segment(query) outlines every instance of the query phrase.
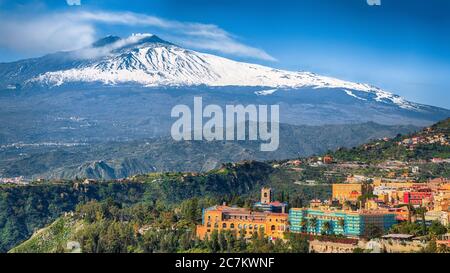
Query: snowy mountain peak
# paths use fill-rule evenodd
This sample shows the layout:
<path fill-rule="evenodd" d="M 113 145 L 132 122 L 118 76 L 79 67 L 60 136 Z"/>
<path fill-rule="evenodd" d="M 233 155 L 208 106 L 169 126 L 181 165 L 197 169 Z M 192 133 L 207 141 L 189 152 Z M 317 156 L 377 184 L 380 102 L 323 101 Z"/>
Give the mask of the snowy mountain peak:
<path fill-rule="evenodd" d="M 127 38 L 123 39 L 117 36 L 110 35 L 100 39 L 92 44 L 91 48 L 111 47 L 115 49 L 138 46 L 144 44 L 151 44 L 170 45 L 174 45 L 162 39 L 158 37 L 158 36 L 146 33 L 141 34 L 134 34 Z"/>
<path fill-rule="evenodd" d="M 396 95 L 367 84 L 349 82 L 330 77 L 322 76 L 309 72 L 295 72 L 277 69 L 255 64 L 234 61 L 226 58 L 185 49 L 163 40 L 153 34 L 133 34 L 132 36 L 122 39 L 115 36 L 108 36 L 96 42 L 93 47 L 76 51 L 76 55 L 85 60 L 67 69 L 45 72 L 32 78 L 27 82 L 35 84 L 45 84 L 51 86 L 59 86 L 67 83 L 82 82 L 88 82 L 112 85 L 126 83 L 133 83 L 145 86 L 194 86 L 198 85 L 215 86 L 248 86 L 266 88 L 272 92 L 255 93 L 259 95 L 270 95 L 275 93 L 277 89 L 299 89 L 303 88 L 316 89 L 338 89 L 346 95 L 362 101 L 367 100 L 391 104 L 407 109 L 413 109 L 417 106 Z"/>
<path fill-rule="evenodd" d="M 120 40 L 121 40 L 121 38 L 117 36 L 110 35 L 110 36 L 105 37 L 101 39 L 100 39 L 92 44 L 92 47 L 101 47 L 105 46 L 109 44 L 112 44 Z"/>

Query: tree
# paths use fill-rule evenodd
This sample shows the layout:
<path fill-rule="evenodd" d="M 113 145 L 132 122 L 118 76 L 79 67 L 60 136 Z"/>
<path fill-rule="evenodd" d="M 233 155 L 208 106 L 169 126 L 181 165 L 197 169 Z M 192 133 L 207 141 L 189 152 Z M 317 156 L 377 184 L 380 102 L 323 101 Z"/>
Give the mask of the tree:
<path fill-rule="evenodd" d="M 421 216 L 422 233 L 422 235 L 426 235 L 427 233 L 427 229 L 426 224 L 425 215 L 427 211 L 426 208 L 422 207 L 420 207 L 415 210 L 415 212 L 416 214 Z"/>
<path fill-rule="evenodd" d="M 432 235 L 437 236 L 445 234 L 447 232 L 447 228 L 438 221 L 433 221 L 429 228 L 429 233 Z"/>
<path fill-rule="evenodd" d="M 257 232 L 254 232 L 252 235 L 250 242 L 250 244 L 248 248 L 249 252 L 254 253 L 267 253 L 271 252 L 271 249 L 272 245 L 268 240 L 267 238 L 263 236 L 259 236 Z"/>
<path fill-rule="evenodd" d="M 346 219 L 342 218 L 340 219 L 339 219 L 338 223 L 341 228 L 342 229 L 344 234 L 345 234 L 345 220 Z"/>
<path fill-rule="evenodd" d="M 306 218 L 303 218 L 300 225 L 301 225 L 301 230 L 304 234 L 305 233 L 307 232 L 308 222 Z"/>
<path fill-rule="evenodd" d="M 291 204 L 289 204 L 293 207 L 298 208 L 303 207 L 303 200 L 300 196 L 296 196 L 293 200 Z"/>
<path fill-rule="evenodd" d="M 224 232 L 220 232 L 219 235 L 218 241 L 219 247 L 221 252 L 225 252 L 227 248 L 226 236 L 225 236 Z"/>
<path fill-rule="evenodd" d="M 310 228 L 313 232 L 311 233 L 316 234 L 317 230 L 318 220 L 316 217 L 313 217 L 309 219 L 309 222 Z"/>
<path fill-rule="evenodd" d="M 227 230 L 226 232 L 225 230 L 225 234 L 227 245 L 226 252 L 229 253 L 230 253 L 234 250 L 236 242 L 236 233 L 235 231 L 231 231 Z"/>
<path fill-rule="evenodd" d="M 353 252 L 354 253 L 356 254 L 365 253 L 365 250 L 361 248 L 358 247 L 354 249 Z"/>
<path fill-rule="evenodd" d="M 183 217 L 184 218 L 188 221 L 192 223 L 196 223 L 200 217 L 200 210 L 198 204 L 198 200 L 197 198 L 193 198 L 185 201 L 181 204 L 181 213 Z"/>
<path fill-rule="evenodd" d="M 322 228 L 323 232 L 327 235 L 331 232 L 332 228 L 332 225 L 330 221 L 327 221 L 323 223 Z"/>
<path fill-rule="evenodd" d="M 353 205 L 351 201 L 347 200 L 344 202 L 344 207 L 351 209 L 353 209 Z"/>
<path fill-rule="evenodd" d="M 213 230 L 211 234 L 207 245 L 209 250 L 211 253 L 215 253 L 219 251 L 220 250 L 219 241 L 219 234 L 216 228 L 215 230 Z"/>
<path fill-rule="evenodd" d="M 423 250 L 423 252 L 428 253 L 435 253 L 437 252 L 437 248 L 436 239 L 432 239 Z"/>
<path fill-rule="evenodd" d="M 393 226 L 390 231 L 391 233 L 410 234 L 416 236 L 420 236 L 422 232 L 422 230 L 421 225 L 417 223 L 403 222 Z"/>
<path fill-rule="evenodd" d="M 288 238 L 289 246 L 290 251 L 294 253 L 308 253 L 309 251 L 309 243 L 306 236 L 305 236 L 301 234 L 291 233 L 286 237 Z"/>
<path fill-rule="evenodd" d="M 377 226 L 372 224 L 368 224 L 365 231 L 365 237 L 370 240 L 373 239 L 381 237 L 383 233 L 380 227 Z"/>

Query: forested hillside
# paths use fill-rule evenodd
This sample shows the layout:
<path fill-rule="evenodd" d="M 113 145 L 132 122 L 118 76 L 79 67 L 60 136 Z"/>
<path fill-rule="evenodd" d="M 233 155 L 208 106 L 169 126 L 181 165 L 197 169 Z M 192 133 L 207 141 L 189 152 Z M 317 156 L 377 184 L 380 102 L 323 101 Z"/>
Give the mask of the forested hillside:
<path fill-rule="evenodd" d="M 29 237 L 32 233 L 49 224 L 65 212 L 73 211 L 78 204 L 82 204 L 92 201 L 100 201 L 108 199 L 125 207 L 140 203 L 152 206 L 170 206 L 194 197 L 208 197 L 218 202 L 233 200 L 241 205 L 243 200 L 248 197 L 252 197 L 256 200 L 258 192 L 263 185 L 273 185 L 286 193 L 286 198 L 301 200 L 309 200 L 315 197 L 326 197 L 330 191 L 330 185 L 318 186 L 314 188 L 308 187 L 291 187 L 296 178 L 284 170 L 274 168 L 269 164 L 257 162 L 243 162 L 236 164 L 226 164 L 220 169 L 201 174 L 191 173 L 156 173 L 138 176 L 124 181 L 98 182 L 83 185 L 83 181 L 37 183 L 27 186 L 20 186 L 4 185 L 0 187 L 0 251 L 5 252 Z"/>
<path fill-rule="evenodd" d="M 332 154 L 337 160 L 354 161 L 359 161 L 368 163 L 373 162 L 380 162 L 386 160 L 401 160 L 405 161 L 416 160 L 430 160 L 434 158 L 441 158 L 445 159 L 450 157 L 450 118 L 415 133 L 403 135 L 398 135 L 392 139 L 379 140 L 373 141 L 367 144 L 356 147 L 350 149 L 346 148 L 342 148 Z"/>

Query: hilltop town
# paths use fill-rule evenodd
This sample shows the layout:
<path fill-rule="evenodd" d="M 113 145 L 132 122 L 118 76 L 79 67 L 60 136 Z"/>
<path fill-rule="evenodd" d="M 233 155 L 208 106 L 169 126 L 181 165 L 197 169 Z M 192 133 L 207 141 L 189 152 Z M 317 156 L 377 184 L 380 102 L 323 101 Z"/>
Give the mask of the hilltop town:
<path fill-rule="evenodd" d="M 284 240 L 287 232 L 307 235 L 310 239 L 310 252 L 353 252 L 359 250 L 373 252 L 418 252 L 425 248 L 432 238 L 428 236 L 430 227 L 441 230 L 432 241 L 440 251 L 448 252 L 450 245 L 450 234 L 446 232 L 450 225 L 450 185 L 448 169 L 449 158 L 440 158 L 429 155 L 411 158 L 405 161 L 379 156 L 379 160 L 343 161 L 343 155 L 347 151 L 339 151 L 335 154 L 342 159 L 338 160 L 329 155 L 322 157 L 292 160 L 279 164 L 274 164 L 274 168 L 286 168 L 304 175 L 312 172 L 311 168 L 321 169 L 315 179 L 305 179 L 294 184 L 312 186 L 322 183 L 331 182 L 332 192 L 328 199 L 310 199 L 309 206 L 297 207 L 277 201 L 272 201 L 273 189 L 263 188 L 261 192 L 261 200 L 250 209 L 225 206 L 216 206 L 205 209 L 202 216 L 202 225 L 197 226 L 197 236 L 204 239 L 216 230 L 233 230 L 250 239 L 254 233 L 262 230 L 271 240 Z M 425 150 L 430 146 L 443 148 L 441 154 L 447 155 L 450 147 L 448 136 L 448 120 L 410 136 L 403 137 L 399 136 L 394 140 L 385 138 L 359 147 L 366 152 L 384 147 L 388 149 L 405 149 L 409 152 Z M 443 172 L 432 173 L 431 169 L 444 168 Z M 442 150 L 434 149 L 434 153 Z"/>
<path fill-rule="evenodd" d="M 20 244 L 25 238 L 11 238 L 8 242 L 14 252 L 266 252 L 313 252 L 336 253 L 369 252 L 449 252 L 450 176 L 450 146 L 448 141 L 450 118 L 418 133 L 387 139 L 379 139 L 358 147 L 330 152 L 325 155 L 279 161 L 261 162 L 249 161 L 225 164 L 221 168 L 205 173 L 154 173 L 108 182 L 91 180 L 34 182 L 28 185 L 4 186 L 1 190 L 9 193 L 8 198 L 21 194 L 25 202 L 34 203 L 44 193 L 51 204 L 44 212 L 39 205 L 29 207 L 32 212 L 50 215 L 57 221 L 37 232 L 28 240 Z M 38 222 L 36 228 L 50 223 Z M 16 221 L 27 219 L 24 215 Z M 55 207 L 64 209 L 51 211 Z"/>

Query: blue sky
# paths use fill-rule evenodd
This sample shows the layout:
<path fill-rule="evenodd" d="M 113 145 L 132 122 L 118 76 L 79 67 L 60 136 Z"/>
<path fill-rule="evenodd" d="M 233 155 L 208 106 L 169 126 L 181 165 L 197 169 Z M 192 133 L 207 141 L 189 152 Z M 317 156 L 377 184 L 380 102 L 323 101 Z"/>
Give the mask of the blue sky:
<path fill-rule="evenodd" d="M 450 0 L 381 0 L 381 6 L 369 6 L 365 0 L 300 0 L 294 1 L 276 0 L 182 0 L 123 1 L 115 0 L 53 0 L 49 1 L 21 0 L 14 1 L 0 0 L 0 61 L 11 61 L 28 57 L 33 57 L 58 50 L 67 50 L 84 46 L 105 35 L 112 34 L 125 37 L 132 33 L 149 32 L 181 45 L 201 51 L 208 52 L 238 60 L 252 62 L 290 70 L 304 70 L 348 80 L 373 84 L 417 102 L 450 108 Z M 82 5 L 68 5 L 67 1 L 73 3 Z"/>

